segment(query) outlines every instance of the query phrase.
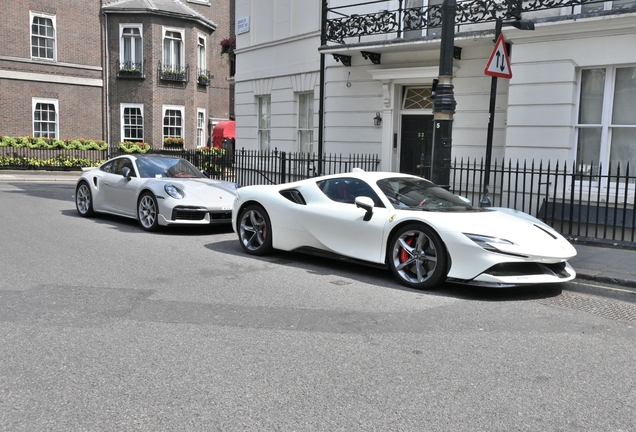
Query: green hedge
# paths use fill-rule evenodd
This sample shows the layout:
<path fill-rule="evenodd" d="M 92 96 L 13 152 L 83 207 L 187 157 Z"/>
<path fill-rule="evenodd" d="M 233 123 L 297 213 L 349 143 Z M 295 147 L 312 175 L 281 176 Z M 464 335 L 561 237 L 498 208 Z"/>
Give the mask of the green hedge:
<path fill-rule="evenodd" d="M 108 143 L 102 140 L 74 139 L 68 139 L 64 140 L 51 138 L 24 136 L 22 137 L 0 136 L 0 147 L 6 147 L 21 148 L 26 147 L 32 149 L 44 149 L 83 150 L 81 151 L 91 150 L 104 151 L 108 149 Z"/>
<path fill-rule="evenodd" d="M 63 155 L 51 158 L 45 159 L 30 157 L 9 157 L 0 155 L 0 166 L 17 166 L 29 169 L 39 169 L 53 167 L 76 168 L 98 166 L 105 162 L 104 160 L 95 161 L 85 158 L 71 157 Z"/>

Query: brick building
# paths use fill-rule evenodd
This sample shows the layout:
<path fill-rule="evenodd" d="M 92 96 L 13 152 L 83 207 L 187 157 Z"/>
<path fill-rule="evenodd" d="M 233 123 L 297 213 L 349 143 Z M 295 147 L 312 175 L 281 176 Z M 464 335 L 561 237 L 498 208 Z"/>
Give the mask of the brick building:
<path fill-rule="evenodd" d="M 0 96 L 0 134 L 14 136 L 49 136 L 62 139 L 73 138 L 102 139 L 113 145 L 125 140 L 146 142 L 159 149 L 167 137 L 182 138 L 186 148 L 209 144 L 210 133 L 215 122 L 232 117 L 231 85 L 226 78 L 231 73 L 227 57 L 221 57 L 220 41 L 231 35 L 231 0 L 26 0 L 9 4 L 7 0 L 0 0 L 5 4 L 3 24 L 0 29 Z"/>

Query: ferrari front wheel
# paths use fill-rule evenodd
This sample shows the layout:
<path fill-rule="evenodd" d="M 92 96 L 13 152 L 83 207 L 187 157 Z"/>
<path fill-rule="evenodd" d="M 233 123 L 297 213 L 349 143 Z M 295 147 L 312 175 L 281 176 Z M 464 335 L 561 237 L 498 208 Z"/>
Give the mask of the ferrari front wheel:
<path fill-rule="evenodd" d="M 412 288 L 424 290 L 434 288 L 445 280 L 447 273 L 447 256 L 445 246 L 435 231 L 423 224 L 410 224 L 399 229 L 392 237 L 389 247 L 389 266 L 394 274 L 401 283 Z"/>
<path fill-rule="evenodd" d="M 158 216 L 159 212 L 158 208 L 157 201 L 153 194 L 149 192 L 144 192 L 139 199 L 137 209 L 137 217 L 143 229 L 147 231 L 155 231 L 159 229 Z"/>
<path fill-rule="evenodd" d="M 268 215 L 264 208 L 259 205 L 250 205 L 241 212 L 239 218 L 238 235 L 242 247 L 248 254 L 257 255 L 265 255 L 271 253 L 272 249 L 272 236 L 271 223 Z"/>

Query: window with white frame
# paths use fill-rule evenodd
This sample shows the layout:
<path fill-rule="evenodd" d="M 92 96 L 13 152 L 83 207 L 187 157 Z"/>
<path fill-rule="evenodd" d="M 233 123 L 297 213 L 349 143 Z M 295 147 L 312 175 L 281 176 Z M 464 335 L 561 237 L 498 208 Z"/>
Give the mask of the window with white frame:
<path fill-rule="evenodd" d="M 143 104 L 120 104 L 121 116 L 121 141 L 143 142 L 144 140 Z"/>
<path fill-rule="evenodd" d="M 268 95 L 258 97 L 258 135 L 259 149 L 262 151 L 270 151 L 271 105 L 271 97 Z"/>
<path fill-rule="evenodd" d="M 142 71 L 143 56 L 142 33 L 142 24 L 120 24 L 120 70 L 134 71 L 138 72 Z"/>
<path fill-rule="evenodd" d="M 163 138 L 165 143 L 167 139 L 183 139 L 184 137 L 183 131 L 184 117 L 184 106 L 163 106 Z"/>
<path fill-rule="evenodd" d="M 42 13 L 30 12 L 31 24 L 31 57 L 34 59 L 56 60 L 56 19 L 55 15 L 43 14 Z"/>
<path fill-rule="evenodd" d="M 198 57 L 197 55 L 198 63 L 198 67 L 201 74 L 206 68 L 206 39 L 203 35 L 198 35 L 197 49 Z"/>
<path fill-rule="evenodd" d="M 179 72 L 183 70 L 184 58 L 184 50 L 183 43 L 184 39 L 183 34 L 183 29 L 163 28 L 163 70 L 170 70 Z"/>
<path fill-rule="evenodd" d="M 636 98 L 636 66 L 608 66 L 581 70 L 580 85 L 579 114 L 577 128 L 577 150 L 576 159 L 579 172 L 593 175 L 615 173 L 619 163 L 624 169 L 629 161 L 630 167 L 636 166 L 636 111 L 633 107 L 633 102 Z"/>
<path fill-rule="evenodd" d="M 206 117 L 205 113 L 206 113 L 205 109 L 199 108 L 197 110 L 197 147 L 201 147 L 205 146 L 206 142 L 206 130 L 205 126 L 207 122 L 205 121 Z"/>
<path fill-rule="evenodd" d="M 298 148 L 301 153 L 313 153 L 313 140 L 314 118 L 314 92 L 308 93 L 298 93 L 298 100 Z"/>
<path fill-rule="evenodd" d="M 33 123 L 33 136 L 37 137 L 58 138 L 58 99 L 47 99 L 33 98 L 32 101 Z"/>

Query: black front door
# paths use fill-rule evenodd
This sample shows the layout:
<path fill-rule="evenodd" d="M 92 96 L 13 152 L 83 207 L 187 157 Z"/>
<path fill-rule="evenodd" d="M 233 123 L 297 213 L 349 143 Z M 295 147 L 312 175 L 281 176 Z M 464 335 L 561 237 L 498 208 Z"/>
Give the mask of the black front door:
<path fill-rule="evenodd" d="M 433 115 L 402 115 L 401 136 L 400 163 L 400 172 L 431 178 L 431 166 L 433 142 Z"/>

